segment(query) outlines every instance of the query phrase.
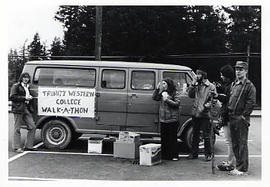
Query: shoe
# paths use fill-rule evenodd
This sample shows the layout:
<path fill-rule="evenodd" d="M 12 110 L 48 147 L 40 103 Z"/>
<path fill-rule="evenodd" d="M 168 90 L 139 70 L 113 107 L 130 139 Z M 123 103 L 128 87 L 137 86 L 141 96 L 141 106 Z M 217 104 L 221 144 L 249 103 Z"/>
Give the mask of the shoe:
<path fill-rule="evenodd" d="M 206 155 L 205 157 L 205 161 L 211 161 L 213 158 L 213 156 L 211 155 Z"/>
<path fill-rule="evenodd" d="M 14 149 L 14 152 L 21 153 L 25 152 L 24 151 L 23 149 L 19 148 L 18 149 Z"/>
<path fill-rule="evenodd" d="M 198 159 L 198 155 L 195 155 L 192 154 L 188 155 L 187 159 Z"/>
<path fill-rule="evenodd" d="M 35 148 L 24 148 L 24 151 L 37 151 L 37 149 Z"/>
<path fill-rule="evenodd" d="M 217 165 L 216 168 L 221 171 L 230 171 L 234 170 L 234 166 L 230 165 L 219 164 L 221 165 Z"/>
<path fill-rule="evenodd" d="M 248 172 L 243 172 L 236 169 L 233 170 L 229 172 L 228 171 L 228 175 L 237 176 L 244 176 L 248 175 Z"/>

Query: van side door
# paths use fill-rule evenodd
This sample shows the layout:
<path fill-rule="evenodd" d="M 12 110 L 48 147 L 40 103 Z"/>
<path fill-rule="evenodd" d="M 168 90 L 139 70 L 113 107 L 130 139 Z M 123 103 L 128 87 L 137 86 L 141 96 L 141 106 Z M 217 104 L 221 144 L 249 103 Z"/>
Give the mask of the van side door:
<path fill-rule="evenodd" d="M 158 70 L 151 69 L 141 69 L 129 68 L 129 80 L 128 91 L 127 124 L 127 130 L 139 132 L 154 132 L 154 133 L 158 132 L 158 122 L 159 102 L 153 101 L 152 96 L 153 92 L 157 84 L 158 74 Z"/>
<path fill-rule="evenodd" d="M 97 129 L 102 130 L 114 130 L 118 131 L 121 130 L 125 130 L 126 121 L 127 103 L 127 83 L 128 73 L 127 69 L 123 68 L 113 68 L 100 67 L 100 72 L 98 88 L 96 96 L 97 100 Z"/>

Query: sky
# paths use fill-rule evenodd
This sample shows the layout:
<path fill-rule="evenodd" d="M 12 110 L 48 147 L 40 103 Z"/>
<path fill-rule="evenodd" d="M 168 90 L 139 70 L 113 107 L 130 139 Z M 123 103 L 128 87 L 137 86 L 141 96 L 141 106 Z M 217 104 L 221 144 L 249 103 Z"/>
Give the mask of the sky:
<path fill-rule="evenodd" d="M 38 5 L 38 4 L 33 5 L 29 4 L 19 4 L 12 7 L 11 11 L 8 11 L 8 47 L 13 49 L 17 49 L 22 47 L 26 41 L 26 46 L 32 42 L 34 37 L 35 33 L 39 33 L 40 39 L 42 43 L 45 42 L 46 46 L 50 46 L 54 37 L 58 37 L 63 38 L 63 27 L 61 23 L 54 19 L 54 16 L 59 7 L 58 5 L 48 4 L 45 5 L 43 4 Z"/>

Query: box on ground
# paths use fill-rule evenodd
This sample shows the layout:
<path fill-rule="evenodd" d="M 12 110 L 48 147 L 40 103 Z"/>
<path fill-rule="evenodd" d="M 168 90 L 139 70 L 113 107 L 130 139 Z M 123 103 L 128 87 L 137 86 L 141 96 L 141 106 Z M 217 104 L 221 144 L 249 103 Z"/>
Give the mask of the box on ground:
<path fill-rule="evenodd" d="M 121 131 L 120 133 L 119 131 L 119 135 L 118 140 L 124 142 L 139 142 L 140 140 L 140 134 L 139 134 L 132 132 L 125 131 Z"/>
<path fill-rule="evenodd" d="M 97 137 L 90 137 L 88 140 L 88 153 L 102 153 L 102 144 L 103 138 Z"/>
<path fill-rule="evenodd" d="M 109 138 L 104 138 L 102 142 L 102 154 L 113 154 L 113 146 L 115 145 L 113 145 L 116 140 L 116 138 L 111 137 Z"/>
<path fill-rule="evenodd" d="M 139 148 L 140 154 L 140 165 L 144 165 L 149 166 L 154 165 L 160 163 L 161 163 L 161 144 L 154 144 L 150 143 L 152 144 L 141 145 Z"/>
<path fill-rule="evenodd" d="M 139 149 L 140 143 L 138 142 L 125 142 L 117 140 L 117 141 L 114 142 L 114 146 L 113 150 L 114 154 L 114 157 L 125 158 L 131 159 L 135 159 L 139 157 Z"/>

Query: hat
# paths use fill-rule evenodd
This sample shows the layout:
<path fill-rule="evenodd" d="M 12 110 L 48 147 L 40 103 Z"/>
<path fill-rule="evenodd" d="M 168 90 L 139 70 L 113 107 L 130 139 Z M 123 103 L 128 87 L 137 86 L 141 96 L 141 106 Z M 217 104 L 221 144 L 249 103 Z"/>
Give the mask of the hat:
<path fill-rule="evenodd" d="M 229 64 L 226 65 L 221 67 L 220 70 L 220 71 L 224 77 L 231 78 L 229 79 L 234 79 L 234 70 L 231 65 L 227 65 Z"/>
<path fill-rule="evenodd" d="M 242 67 L 240 68 L 248 69 L 248 63 L 243 61 L 237 61 L 235 67 Z"/>

